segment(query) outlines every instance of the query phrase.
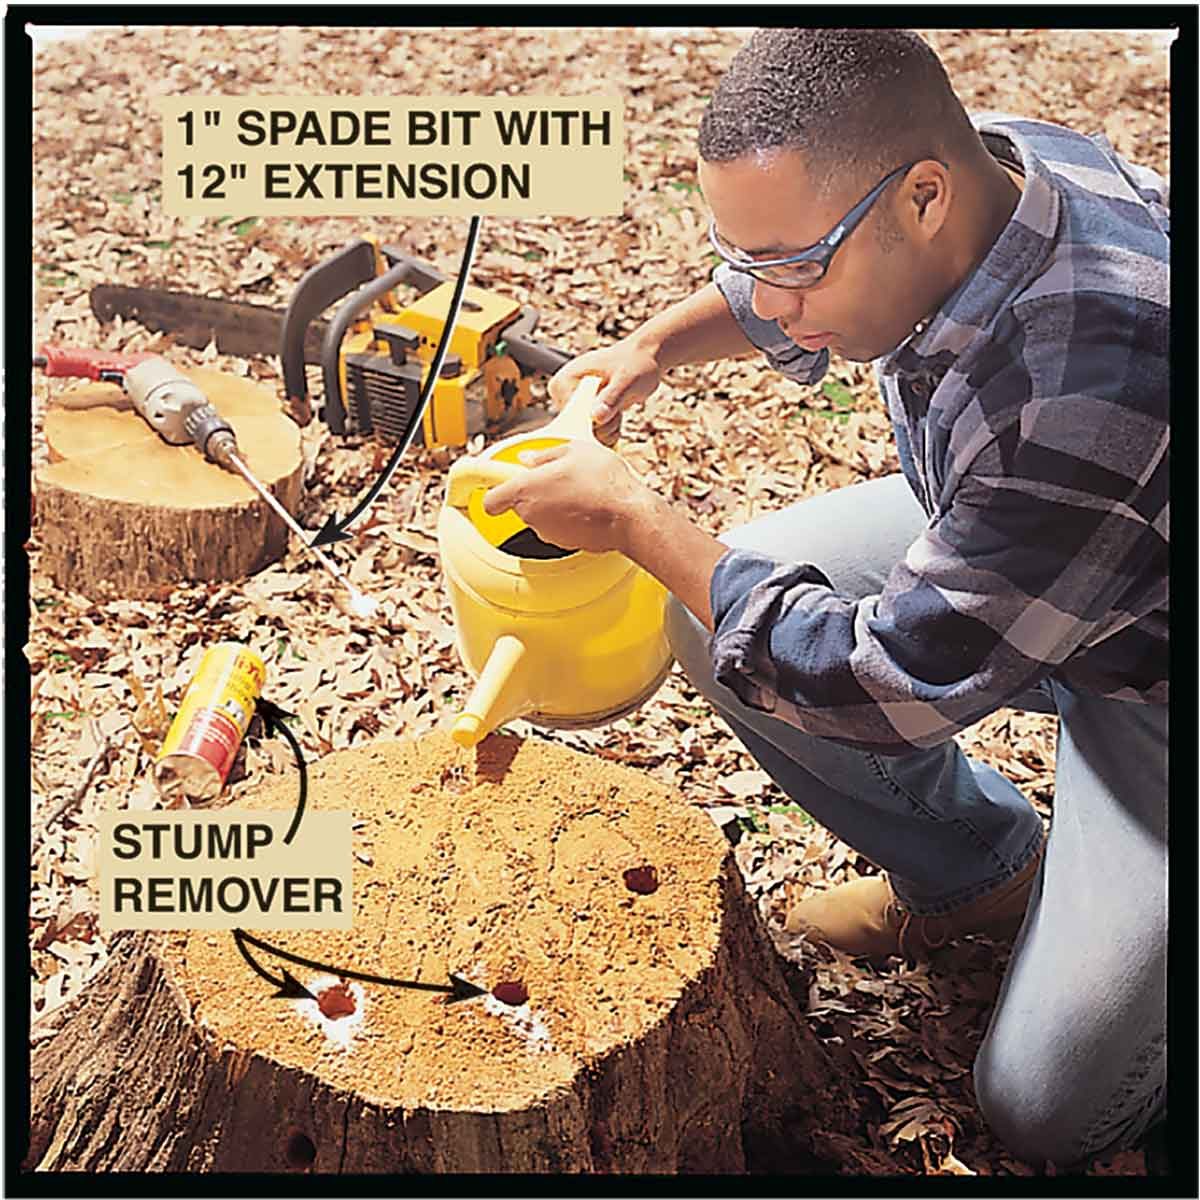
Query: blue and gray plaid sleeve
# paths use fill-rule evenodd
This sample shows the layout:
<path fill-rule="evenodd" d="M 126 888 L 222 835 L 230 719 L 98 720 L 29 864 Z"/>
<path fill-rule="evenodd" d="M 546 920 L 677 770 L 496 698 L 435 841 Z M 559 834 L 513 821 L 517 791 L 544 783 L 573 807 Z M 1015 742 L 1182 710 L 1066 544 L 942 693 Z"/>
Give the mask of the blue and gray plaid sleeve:
<path fill-rule="evenodd" d="M 1008 276 L 989 270 L 950 300 L 925 333 L 881 363 L 881 381 L 898 434 L 933 451 L 905 469 L 932 519 L 878 595 L 859 599 L 839 595 L 815 563 L 780 563 L 750 551 L 731 549 L 719 561 L 711 583 L 714 671 L 741 700 L 817 735 L 885 755 L 939 744 L 1052 674 L 1072 687 L 1140 702 L 1165 703 L 1167 686 L 1169 301 L 1165 193 L 1150 174 L 1118 164 L 1098 145 L 1035 123 L 1015 126 L 1028 181 L 1012 227 L 993 250 Z M 928 405 L 913 404 L 905 379 L 930 372 L 936 384 Z M 754 342 L 784 363 L 790 360 L 766 330 L 747 330 Z M 735 295 L 730 306 L 741 321 L 745 313 Z"/>

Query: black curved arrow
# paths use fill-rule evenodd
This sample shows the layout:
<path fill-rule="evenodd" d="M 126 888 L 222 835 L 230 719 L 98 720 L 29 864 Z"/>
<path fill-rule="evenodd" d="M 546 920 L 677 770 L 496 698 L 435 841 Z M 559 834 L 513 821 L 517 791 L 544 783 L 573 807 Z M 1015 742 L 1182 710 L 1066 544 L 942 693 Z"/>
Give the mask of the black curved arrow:
<path fill-rule="evenodd" d="M 240 930 L 233 930 L 235 941 L 242 955 L 254 971 L 260 976 L 276 986 L 279 990 L 274 994 L 278 997 L 293 999 L 305 999 L 316 1000 L 315 996 L 288 972 L 286 968 L 282 968 L 282 978 L 277 978 L 261 967 L 245 947 L 245 941 L 255 941 Z"/>
<path fill-rule="evenodd" d="M 405 433 L 379 477 L 358 502 L 344 520 L 339 520 L 336 511 L 330 515 L 311 543 L 315 547 L 351 538 L 346 529 L 371 505 L 386 485 L 416 433 L 439 376 L 458 315 L 475 252 L 481 217 L 472 216 L 467 241 L 450 306 L 434 356 L 423 384 L 416 408 Z"/>
<path fill-rule="evenodd" d="M 451 972 L 449 984 L 440 984 L 418 981 L 397 979 L 344 969 L 310 960 L 283 950 L 240 930 L 235 930 L 234 935 L 243 954 L 259 974 L 275 983 L 279 982 L 257 965 L 246 951 L 242 943 L 244 941 L 287 961 L 344 978 L 383 985 L 451 994 L 450 1003 L 487 994 L 485 990 L 474 985 Z M 316 999 L 284 970 L 284 985 L 289 980 L 310 998 Z"/>
<path fill-rule="evenodd" d="M 306 766 L 298 741 L 284 722 L 294 716 L 260 696 L 256 702 L 257 710 L 262 718 L 268 735 L 278 732 L 282 734 L 291 745 L 300 774 L 300 790 L 297 808 L 287 832 L 282 839 L 284 844 L 290 844 L 299 828 L 305 810 L 307 794 L 307 777 Z"/>

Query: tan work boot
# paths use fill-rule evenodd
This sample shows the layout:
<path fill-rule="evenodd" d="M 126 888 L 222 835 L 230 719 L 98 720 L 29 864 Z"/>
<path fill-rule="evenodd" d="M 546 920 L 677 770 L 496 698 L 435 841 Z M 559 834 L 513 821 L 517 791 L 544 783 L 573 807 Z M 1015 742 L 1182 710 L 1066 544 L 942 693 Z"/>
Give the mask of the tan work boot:
<path fill-rule="evenodd" d="M 981 934 L 997 940 L 1009 940 L 1019 929 L 1042 858 L 1044 846 L 1022 870 L 995 890 L 949 913 L 933 916 L 914 915 L 905 910 L 885 875 L 864 877 L 806 898 L 790 906 L 784 925 L 785 932 L 825 942 L 850 955 L 878 958 L 899 954 L 911 961 L 926 957 L 952 940 L 966 934 Z"/>

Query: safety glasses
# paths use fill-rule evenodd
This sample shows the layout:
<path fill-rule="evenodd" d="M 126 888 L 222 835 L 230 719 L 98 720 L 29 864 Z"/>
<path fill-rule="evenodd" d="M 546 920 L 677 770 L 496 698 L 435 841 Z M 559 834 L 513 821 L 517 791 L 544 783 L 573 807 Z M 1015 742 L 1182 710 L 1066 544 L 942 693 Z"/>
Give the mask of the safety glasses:
<path fill-rule="evenodd" d="M 733 269 L 774 287 L 801 289 L 812 287 L 825 275 L 835 253 L 863 219 L 890 182 L 910 170 L 915 164 L 916 159 L 890 172 L 862 198 L 830 232 L 809 248 L 783 257 L 763 259 L 756 259 L 722 239 L 716 228 L 715 218 L 709 222 L 709 242 L 721 259 Z"/>

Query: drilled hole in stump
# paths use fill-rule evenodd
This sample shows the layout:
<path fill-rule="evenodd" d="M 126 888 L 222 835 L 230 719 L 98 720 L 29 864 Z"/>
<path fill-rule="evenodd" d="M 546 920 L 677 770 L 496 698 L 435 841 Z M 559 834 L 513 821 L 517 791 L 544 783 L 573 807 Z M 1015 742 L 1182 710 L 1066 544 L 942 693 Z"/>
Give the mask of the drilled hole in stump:
<path fill-rule="evenodd" d="M 315 1144 L 308 1136 L 301 1132 L 294 1132 L 288 1140 L 285 1150 L 286 1161 L 291 1165 L 298 1167 L 310 1167 L 315 1161 L 317 1152 Z"/>
<path fill-rule="evenodd" d="M 346 983 L 342 982 L 323 990 L 317 995 L 318 1004 L 321 1012 L 326 1018 L 335 1019 L 353 1014 L 356 1010 L 356 1001 L 350 992 Z"/>
<path fill-rule="evenodd" d="M 624 871 L 623 876 L 626 887 L 633 892 L 644 895 L 653 893 L 658 889 L 659 883 L 656 870 L 651 864 Z"/>
<path fill-rule="evenodd" d="M 529 997 L 528 990 L 521 981 L 511 981 L 498 984 L 492 991 L 492 995 L 501 1002 L 511 1006 L 518 1007 L 526 1003 Z"/>
<path fill-rule="evenodd" d="M 464 765 L 456 763 L 443 769 L 440 774 L 440 782 L 443 788 L 460 794 L 469 790 L 475 785 Z"/>

